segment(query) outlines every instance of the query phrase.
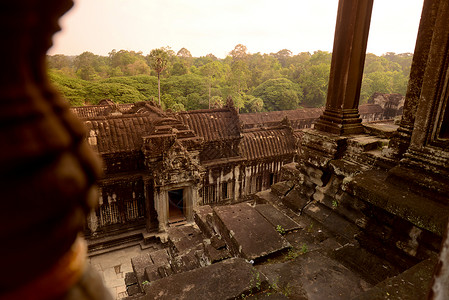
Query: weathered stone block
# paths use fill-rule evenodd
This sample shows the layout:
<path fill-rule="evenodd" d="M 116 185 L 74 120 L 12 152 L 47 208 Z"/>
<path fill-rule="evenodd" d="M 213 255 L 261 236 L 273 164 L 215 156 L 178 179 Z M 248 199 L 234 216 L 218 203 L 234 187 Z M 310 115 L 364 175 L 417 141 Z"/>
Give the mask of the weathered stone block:
<path fill-rule="evenodd" d="M 131 259 L 131 263 L 136 276 L 139 283 L 140 285 L 145 279 L 145 268 L 149 266 L 153 265 L 153 263 L 149 255 L 147 253 L 138 256 Z"/>
<path fill-rule="evenodd" d="M 347 244 L 344 246 L 336 249 L 332 254 L 335 258 L 349 268 L 361 274 L 364 279 L 371 284 L 375 285 L 389 277 L 395 276 L 399 274 L 400 270 L 388 262 L 360 247 L 351 244 Z"/>
<path fill-rule="evenodd" d="M 255 208 L 259 213 L 265 217 L 273 226 L 275 229 L 278 225 L 279 226 L 284 230 L 287 232 L 292 230 L 299 229 L 300 226 L 294 221 L 289 217 L 277 209 L 273 206 L 269 204 L 264 204 L 262 205 L 256 205 Z"/>
<path fill-rule="evenodd" d="M 202 205 L 204 206 L 200 206 L 195 209 L 194 218 L 195 223 L 196 223 L 202 232 L 206 237 L 211 237 L 213 233 L 213 230 L 209 225 L 207 221 L 207 215 L 212 215 L 213 211 L 211 207 L 208 205 Z"/>
<path fill-rule="evenodd" d="M 307 203 L 308 203 L 310 198 L 305 195 L 300 191 L 298 189 L 294 189 L 286 195 L 282 200 L 282 203 L 292 210 L 297 212 L 302 210 Z"/>
<path fill-rule="evenodd" d="M 205 253 L 211 263 L 213 263 L 221 261 L 232 256 L 230 254 L 229 251 L 225 248 L 221 249 L 217 249 L 211 245 L 205 245 Z"/>
<path fill-rule="evenodd" d="M 293 162 L 288 164 L 283 165 L 281 169 L 280 180 L 283 181 L 290 181 L 295 182 L 300 181 L 300 173 L 297 167 L 299 163 Z"/>
<path fill-rule="evenodd" d="M 319 204 L 320 203 L 311 203 L 306 207 L 305 212 L 308 215 L 314 219 L 324 224 L 325 219 L 330 215 L 331 211 L 331 210 L 324 206 Z"/>
<path fill-rule="evenodd" d="M 166 265 L 168 262 L 169 264 L 170 256 L 168 252 L 167 249 L 160 249 L 150 254 L 151 259 L 155 265 L 160 265 L 158 266 Z"/>
<path fill-rule="evenodd" d="M 351 177 L 363 171 L 363 167 L 359 164 L 352 161 L 349 161 L 345 159 L 339 159 L 331 161 L 329 165 L 334 174 L 345 177 Z"/>
<path fill-rule="evenodd" d="M 265 276 L 254 269 L 251 264 L 240 258 L 233 258 L 209 266 L 174 275 L 164 278 L 145 286 L 145 299 L 165 299 L 169 300 L 174 299 L 194 300 L 201 299 L 236 299 L 243 294 L 248 294 L 251 290 L 255 291 L 257 287 L 263 287 L 267 286 L 267 280 Z"/>
<path fill-rule="evenodd" d="M 158 271 L 159 266 L 155 265 L 151 265 L 145 268 L 145 274 L 146 280 L 151 281 L 149 282 L 155 281 L 161 278 L 161 277 Z"/>
<path fill-rule="evenodd" d="M 257 259 L 284 249 L 291 245 L 282 237 L 266 219 L 251 206 L 246 203 L 242 203 L 230 206 L 215 207 L 214 210 L 215 219 L 221 235 L 227 243 L 232 254 L 241 257 L 248 259 Z"/>
<path fill-rule="evenodd" d="M 125 285 L 127 286 L 135 284 L 137 284 L 137 278 L 134 272 L 129 272 L 125 274 Z"/>
<path fill-rule="evenodd" d="M 376 149 L 377 149 L 379 140 L 379 138 L 374 137 L 365 135 L 361 135 L 361 136 L 354 137 L 347 140 L 347 151 L 349 152 L 356 153 L 360 153 L 371 150 Z"/>
<path fill-rule="evenodd" d="M 402 298 L 419 299 L 426 299 L 428 295 L 428 289 L 432 281 L 435 265 L 437 261 L 435 258 L 429 258 L 419 263 L 397 276 L 389 278 L 380 283 L 373 288 L 355 297 L 354 300 L 388 299 L 398 299 Z"/>
<path fill-rule="evenodd" d="M 127 286 L 126 289 L 128 296 L 133 296 L 140 293 L 141 291 L 138 285 L 130 285 L 132 286 Z"/>
<path fill-rule="evenodd" d="M 280 197 L 281 197 L 285 196 L 288 192 L 289 191 L 295 186 L 294 182 L 290 181 L 283 181 L 272 185 L 271 187 L 271 191 L 276 195 Z"/>
<path fill-rule="evenodd" d="M 385 210 L 390 213 L 408 221 L 420 228 L 425 229 L 442 236 L 447 222 L 447 216 L 449 213 L 449 208 L 445 205 L 443 205 L 426 197 L 422 197 L 412 192 L 405 186 L 399 186 L 386 181 L 386 173 L 381 171 L 373 170 L 358 175 L 344 187 L 347 192 L 356 197 Z"/>
<path fill-rule="evenodd" d="M 313 183 L 318 186 L 323 186 L 323 171 L 317 168 L 313 167 L 306 167 L 305 169 L 306 173 L 308 176 L 308 180 L 309 180 Z"/>

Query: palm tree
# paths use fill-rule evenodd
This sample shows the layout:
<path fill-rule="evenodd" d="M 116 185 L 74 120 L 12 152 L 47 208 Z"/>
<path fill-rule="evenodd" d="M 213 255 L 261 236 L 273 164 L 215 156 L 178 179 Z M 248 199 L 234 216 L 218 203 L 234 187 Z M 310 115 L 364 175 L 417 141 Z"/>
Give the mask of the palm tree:
<path fill-rule="evenodd" d="M 158 48 L 160 49 L 153 49 L 148 56 L 148 58 L 151 68 L 153 68 L 157 74 L 158 76 L 158 97 L 159 105 L 161 105 L 161 101 L 160 82 L 160 74 L 167 68 L 168 64 L 168 55 L 167 51 L 163 48 Z"/>

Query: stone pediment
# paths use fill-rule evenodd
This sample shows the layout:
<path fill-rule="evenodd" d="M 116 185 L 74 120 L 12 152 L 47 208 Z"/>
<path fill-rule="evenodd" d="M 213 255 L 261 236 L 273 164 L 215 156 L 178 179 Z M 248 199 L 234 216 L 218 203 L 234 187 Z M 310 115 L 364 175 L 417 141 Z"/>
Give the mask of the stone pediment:
<path fill-rule="evenodd" d="M 201 166 L 199 160 L 198 155 L 195 156 L 186 149 L 180 142 L 175 140 L 168 148 L 166 148 L 162 156 L 162 160 L 155 162 L 154 165 L 149 165 L 153 170 L 156 185 L 166 185 L 172 183 L 186 182 L 187 181 L 199 182 L 203 176 L 204 172 L 204 167 Z"/>

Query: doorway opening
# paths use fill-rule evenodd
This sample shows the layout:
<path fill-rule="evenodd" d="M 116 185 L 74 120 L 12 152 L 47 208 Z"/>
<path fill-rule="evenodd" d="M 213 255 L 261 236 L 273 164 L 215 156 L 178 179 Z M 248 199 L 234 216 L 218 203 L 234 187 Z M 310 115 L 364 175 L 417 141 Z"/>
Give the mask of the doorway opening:
<path fill-rule="evenodd" d="M 184 196 L 183 189 L 178 189 L 176 190 L 168 191 L 169 213 L 169 223 L 176 223 L 181 222 L 186 220 L 185 215 L 185 209 Z"/>

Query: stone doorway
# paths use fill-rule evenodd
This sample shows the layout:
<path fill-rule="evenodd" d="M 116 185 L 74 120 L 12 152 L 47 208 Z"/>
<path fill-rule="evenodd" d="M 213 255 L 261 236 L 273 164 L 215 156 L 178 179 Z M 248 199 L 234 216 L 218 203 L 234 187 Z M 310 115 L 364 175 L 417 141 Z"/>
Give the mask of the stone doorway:
<path fill-rule="evenodd" d="M 182 189 L 178 189 L 176 190 L 172 190 L 168 191 L 168 213 L 169 217 L 168 220 L 170 224 L 181 222 L 186 220 L 185 213 L 185 207 L 184 190 Z"/>

